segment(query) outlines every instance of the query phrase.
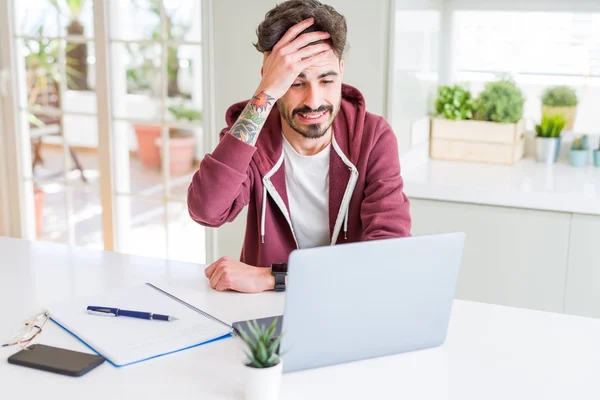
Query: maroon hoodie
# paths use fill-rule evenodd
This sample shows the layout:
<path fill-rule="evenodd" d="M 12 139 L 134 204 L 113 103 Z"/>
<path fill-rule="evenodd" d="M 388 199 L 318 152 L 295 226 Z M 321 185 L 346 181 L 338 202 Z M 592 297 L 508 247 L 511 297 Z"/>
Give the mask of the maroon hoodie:
<path fill-rule="evenodd" d="M 188 189 L 188 207 L 191 218 L 200 224 L 209 227 L 218 227 L 235 219 L 245 206 L 249 207 L 247 216 L 246 229 L 240 261 L 255 266 L 267 267 L 276 262 L 286 262 L 291 251 L 298 248 L 291 223 L 285 179 L 281 120 L 276 105 L 271 111 L 259 135 L 256 146 L 249 145 L 227 133 L 247 104 L 245 100 L 230 107 L 226 115 L 227 127 L 220 132 L 220 142 L 212 153 L 205 156 Z M 401 177 L 397 141 L 394 133 L 384 118 L 367 112 L 362 94 L 354 87 L 343 84 L 341 108 L 333 124 L 334 137 L 330 154 L 329 187 L 329 223 L 332 245 L 353 242 L 410 236 L 411 222 L 408 199 L 403 192 L 403 181 Z"/>

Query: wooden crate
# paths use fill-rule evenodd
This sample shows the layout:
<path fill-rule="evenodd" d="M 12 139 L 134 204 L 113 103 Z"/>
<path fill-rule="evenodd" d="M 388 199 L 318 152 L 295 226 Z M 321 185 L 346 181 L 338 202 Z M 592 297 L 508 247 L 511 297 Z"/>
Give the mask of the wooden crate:
<path fill-rule="evenodd" d="M 523 122 L 510 124 L 471 120 L 461 121 L 456 121 L 439 118 L 433 118 L 431 122 L 430 137 L 430 158 L 435 159 L 478 162 L 514 165 L 523 157 L 525 148 L 525 131 Z"/>

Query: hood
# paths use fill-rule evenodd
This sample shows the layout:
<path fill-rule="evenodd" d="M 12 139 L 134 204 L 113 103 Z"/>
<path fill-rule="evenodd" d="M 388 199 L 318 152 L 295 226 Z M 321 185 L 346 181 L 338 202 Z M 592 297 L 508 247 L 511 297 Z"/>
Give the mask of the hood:
<path fill-rule="evenodd" d="M 352 163 L 356 164 L 359 156 L 363 133 L 366 113 L 366 107 L 364 97 L 360 91 L 354 87 L 347 84 L 342 84 L 342 97 L 340 110 L 334 121 L 333 126 L 335 138 L 340 148 Z M 254 157 L 263 175 L 272 168 L 280 157 L 282 151 L 281 124 L 281 118 L 275 103 L 261 131 L 256 145 L 257 151 Z M 229 107 L 226 113 L 226 123 L 229 128 L 235 123 L 246 106 L 249 100 L 236 103 Z M 222 132 L 221 136 L 227 133 Z"/>

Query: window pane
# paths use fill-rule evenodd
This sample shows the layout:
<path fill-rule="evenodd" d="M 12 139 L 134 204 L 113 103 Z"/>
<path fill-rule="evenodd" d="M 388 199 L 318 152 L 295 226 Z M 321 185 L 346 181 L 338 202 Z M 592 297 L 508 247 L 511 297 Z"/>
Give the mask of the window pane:
<path fill-rule="evenodd" d="M 198 263 L 202 264 L 206 263 L 205 229 L 190 218 L 186 203 L 168 203 L 169 227 L 168 231 L 169 239 L 169 259 Z"/>
<path fill-rule="evenodd" d="M 167 39 L 172 40 L 178 40 L 198 42 L 201 40 L 201 33 L 202 29 L 201 22 L 201 7 L 200 0 L 164 0 L 165 15 L 167 27 Z"/>
<path fill-rule="evenodd" d="M 158 39 L 160 36 L 160 21 L 159 0 L 112 0 L 110 4 L 110 10 L 111 14 L 110 23 L 110 38 L 120 40 L 145 40 Z"/>
<path fill-rule="evenodd" d="M 48 36 L 55 37 L 59 35 L 59 14 L 57 9 L 47 0 L 19 0 L 14 2 L 16 15 L 16 31 L 19 36 Z"/>
<path fill-rule="evenodd" d="M 497 79 L 499 74 L 510 74 L 523 92 L 526 102 L 524 108 L 524 119 L 530 132 L 541 119 L 542 113 L 541 97 L 546 89 L 555 85 L 567 85 L 575 90 L 579 100 L 573 130 L 577 134 L 596 131 L 599 123 L 597 105 L 600 100 L 600 13 L 538 12 L 461 11 L 454 13 L 454 32 L 456 49 L 455 60 L 456 66 L 455 81 L 467 84 L 475 96 L 483 89 L 486 82 Z"/>
<path fill-rule="evenodd" d="M 61 18 L 62 34 L 72 36 L 83 36 L 87 38 L 94 38 L 93 9 L 93 0 L 57 0 L 57 5 L 58 5 Z"/>
<path fill-rule="evenodd" d="M 84 189 L 80 188 L 68 188 L 72 204 L 70 221 L 73 225 L 74 243 L 75 245 L 89 248 L 104 249 L 102 226 L 102 207 L 98 185 L 90 185 Z"/>
<path fill-rule="evenodd" d="M 111 73 L 114 78 L 111 82 L 112 93 L 111 97 L 113 108 L 113 112 L 116 118 L 149 121 L 160 121 L 160 98 L 162 91 L 162 81 L 160 72 L 161 52 L 160 45 L 151 44 L 126 43 L 128 44 L 113 44 L 112 49 L 112 69 Z"/>

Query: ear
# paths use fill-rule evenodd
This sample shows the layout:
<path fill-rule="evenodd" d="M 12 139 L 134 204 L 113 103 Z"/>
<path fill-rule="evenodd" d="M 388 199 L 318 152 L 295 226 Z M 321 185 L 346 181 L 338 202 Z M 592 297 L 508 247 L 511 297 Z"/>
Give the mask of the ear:
<path fill-rule="evenodd" d="M 340 76 L 343 77 L 344 69 L 344 59 L 341 59 L 340 62 Z"/>

